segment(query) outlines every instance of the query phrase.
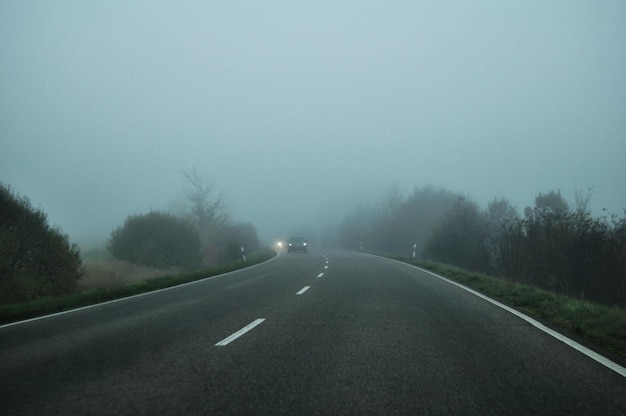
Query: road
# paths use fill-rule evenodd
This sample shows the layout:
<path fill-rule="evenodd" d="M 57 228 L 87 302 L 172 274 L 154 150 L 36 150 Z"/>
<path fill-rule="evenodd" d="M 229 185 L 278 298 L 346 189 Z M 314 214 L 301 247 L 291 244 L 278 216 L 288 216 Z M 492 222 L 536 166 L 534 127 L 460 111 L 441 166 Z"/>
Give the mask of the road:
<path fill-rule="evenodd" d="M 312 250 L 308 253 L 284 254 L 262 265 L 197 283 L 25 323 L 0 328 L 0 414 L 183 415 L 407 415 L 426 414 L 501 415 L 599 415 L 626 414 L 626 379 L 508 312 L 460 288 L 410 266 L 365 254 L 328 250 Z"/>

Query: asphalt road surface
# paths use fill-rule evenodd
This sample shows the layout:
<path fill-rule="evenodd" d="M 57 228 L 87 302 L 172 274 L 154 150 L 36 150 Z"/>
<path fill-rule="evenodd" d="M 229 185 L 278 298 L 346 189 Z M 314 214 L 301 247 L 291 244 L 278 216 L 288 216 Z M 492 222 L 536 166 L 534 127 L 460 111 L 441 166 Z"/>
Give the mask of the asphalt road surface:
<path fill-rule="evenodd" d="M 378 415 L 458 414 L 463 415 L 626 415 L 626 378 L 575 350 L 510 313 L 462 289 L 407 265 L 359 253 L 311 249 L 309 253 L 286 253 L 262 265 L 197 283 L 16 325 L 0 327 L 0 415 L 45 414 L 128 415 Z"/>

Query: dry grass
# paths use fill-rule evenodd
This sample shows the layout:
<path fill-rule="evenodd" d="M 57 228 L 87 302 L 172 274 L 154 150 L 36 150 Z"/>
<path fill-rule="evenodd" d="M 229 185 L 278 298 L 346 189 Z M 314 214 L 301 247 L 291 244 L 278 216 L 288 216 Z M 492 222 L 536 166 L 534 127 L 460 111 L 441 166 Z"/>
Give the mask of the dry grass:
<path fill-rule="evenodd" d="M 138 265 L 123 261 L 115 260 L 88 260 L 84 262 L 86 270 L 85 276 L 79 282 L 79 290 L 101 289 L 105 289 L 123 286 L 127 284 L 139 282 L 147 279 L 171 275 L 175 275 L 181 273 L 182 269 L 173 268 L 165 269 L 159 269 Z"/>

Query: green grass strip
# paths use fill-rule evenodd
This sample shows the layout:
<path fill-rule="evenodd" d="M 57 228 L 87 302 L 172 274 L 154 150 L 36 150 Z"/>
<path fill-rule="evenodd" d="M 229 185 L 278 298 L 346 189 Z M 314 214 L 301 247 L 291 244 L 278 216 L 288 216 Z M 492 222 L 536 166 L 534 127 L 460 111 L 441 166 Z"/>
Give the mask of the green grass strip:
<path fill-rule="evenodd" d="M 538 320 L 580 337 L 616 354 L 626 358 L 626 310 L 620 308 L 588 302 L 542 290 L 534 287 L 478 273 L 471 272 L 452 266 L 438 263 L 401 258 L 393 256 L 387 256 L 419 267 L 428 270 L 473 289 L 501 302 L 517 309 Z"/>
<path fill-rule="evenodd" d="M 29 302 L 0 305 L 0 325 L 60 312 L 153 291 L 191 282 L 245 268 L 268 260 L 277 254 L 273 251 L 268 249 L 260 250 L 248 257 L 246 262 L 236 262 L 198 271 L 176 275 L 154 278 L 114 288 L 104 289 L 94 289 L 74 294 L 52 298 L 44 298 Z"/>

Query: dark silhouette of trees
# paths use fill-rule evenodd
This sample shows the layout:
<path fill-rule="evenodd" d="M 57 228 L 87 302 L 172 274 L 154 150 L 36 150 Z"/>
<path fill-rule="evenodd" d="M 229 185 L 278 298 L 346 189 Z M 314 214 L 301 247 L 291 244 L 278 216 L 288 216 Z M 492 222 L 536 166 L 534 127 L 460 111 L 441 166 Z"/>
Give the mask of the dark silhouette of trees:
<path fill-rule="evenodd" d="M 537 197 L 534 209 L 527 209 L 525 218 L 516 220 L 504 228 L 499 238 L 499 243 L 511 250 L 507 253 L 500 253 L 499 261 L 504 264 L 514 258 L 516 267 L 499 269 L 501 276 L 533 285 L 570 296 L 622 306 L 626 305 L 626 219 L 613 216 L 609 218 L 593 218 L 584 205 L 577 208 L 569 208 L 565 201 L 558 198 L 553 199 L 547 205 L 541 194 Z"/>
<path fill-rule="evenodd" d="M 518 245 L 512 239 L 505 242 L 500 237 L 504 230 L 511 228 L 510 232 L 514 233 L 515 226 L 516 222 L 519 218 L 517 211 L 505 198 L 495 199 L 488 203 L 485 215 L 485 244 L 489 258 L 489 265 L 484 271 L 495 274 L 502 274 L 507 273 L 515 277 L 519 271 L 521 259 L 519 255 Z"/>
<path fill-rule="evenodd" d="M 414 243 L 419 256 L 542 288 L 575 297 L 626 307 L 626 213 L 623 218 L 613 215 L 594 219 L 588 208 L 591 190 L 585 195 L 577 193 L 574 206 L 569 205 L 558 190 L 537 194 L 533 207 L 526 207 L 522 217 L 506 199 L 493 199 L 483 211 L 475 202 L 452 192 L 427 187 L 417 188 L 405 199 L 396 189 L 375 209 L 360 205 L 344 219 L 338 230 L 338 240 L 344 248 L 357 249 L 362 241 L 365 250 L 408 256 Z"/>
<path fill-rule="evenodd" d="M 519 217 L 513 207 L 504 199 L 492 201 L 482 214 L 477 205 L 460 198 L 432 233 L 425 254 L 435 260 L 525 283 L 568 296 L 622 306 L 626 305 L 626 219 L 614 216 L 594 219 L 588 209 L 589 195 L 585 197 L 577 196 L 577 204 L 572 208 L 558 190 L 536 195 L 534 207 L 526 207 L 524 217 Z"/>
<path fill-rule="evenodd" d="M 32 207 L 28 198 L 18 196 L 8 187 L 0 182 L 0 303 L 25 301 L 47 296 L 55 296 L 70 293 L 75 289 L 77 281 L 85 274 L 78 247 L 74 244 L 70 244 L 68 237 L 62 234 L 59 229 L 50 227 L 47 222 L 47 215 L 42 211 Z"/>
<path fill-rule="evenodd" d="M 433 230 L 427 243 L 425 252 L 427 256 L 441 262 L 454 264 L 460 267 L 475 271 L 486 271 L 489 267 L 489 256 L 487 248 L 488 229 L 484 216 L 475 202 L 459 197 L 443 219 Z"/>

